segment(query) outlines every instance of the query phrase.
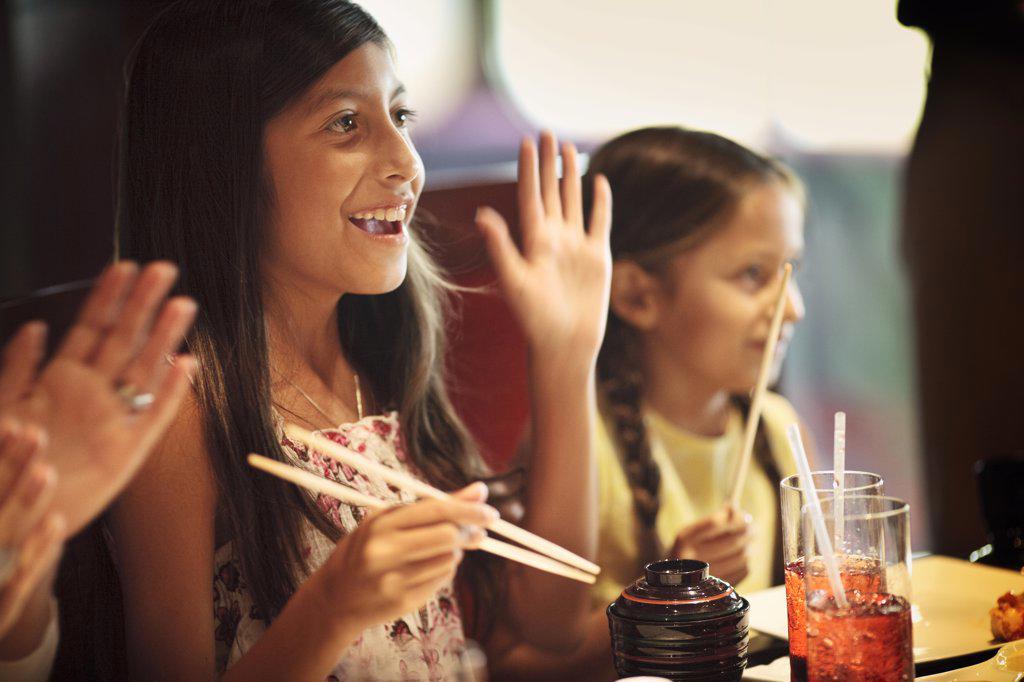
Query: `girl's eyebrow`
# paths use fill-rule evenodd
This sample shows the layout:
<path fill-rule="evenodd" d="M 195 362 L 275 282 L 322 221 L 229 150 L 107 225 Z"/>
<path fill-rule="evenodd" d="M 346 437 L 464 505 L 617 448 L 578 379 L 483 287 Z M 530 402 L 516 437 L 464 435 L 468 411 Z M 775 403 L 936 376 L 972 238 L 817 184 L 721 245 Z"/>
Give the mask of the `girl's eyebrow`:
<path fill-rule="evenodd" d="M 368 100 L 373 99 L 375 93 L 370 90 L 362 88 L 345 88 L 329 87 L 322 90 L 312 101 L 308 109 L 309 113 L 314 113 L 326 105 L 341 99 L 345 99 Z M 405 85 L 399 84 L 392 93 L 389 100 L 393 100 L 406 92 Z"/>

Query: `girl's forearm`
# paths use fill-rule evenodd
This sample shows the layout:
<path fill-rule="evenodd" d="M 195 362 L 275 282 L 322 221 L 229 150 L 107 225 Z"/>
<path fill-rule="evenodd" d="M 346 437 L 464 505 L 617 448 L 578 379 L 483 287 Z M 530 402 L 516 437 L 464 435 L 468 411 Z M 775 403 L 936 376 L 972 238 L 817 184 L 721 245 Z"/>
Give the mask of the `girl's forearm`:
<path fill-rule="evenodd" d="M 313 680 L 321 682 L 329 675 L 347 649 L 359 636 L 365 626 L 343 618 L 343 605 L 328 604 L 319 587 L 318 575 L 314 573 L 296 592 L 272 624 L 247 653 L 227 670 L 222 679 L 232 681 L 272 679 Z"/>
<path fill-rule="evenodd" d="M 596 468 L 592 451 L 592 420 L 595 413 L 594 365 L 585 357 L 568 359 L 534 352 L 529 363 L 532 417 L 533 422 L 531 466 L 525 500 L 525 528 L 591 560 L 596 555 L 597 527 Z M 513 568 L 509 608 L 521 634 L 526 640 L 547 648 L 564 651 L 577 645 L 583 636 L 589 605 L 588 586 L 538 572 Z"/>

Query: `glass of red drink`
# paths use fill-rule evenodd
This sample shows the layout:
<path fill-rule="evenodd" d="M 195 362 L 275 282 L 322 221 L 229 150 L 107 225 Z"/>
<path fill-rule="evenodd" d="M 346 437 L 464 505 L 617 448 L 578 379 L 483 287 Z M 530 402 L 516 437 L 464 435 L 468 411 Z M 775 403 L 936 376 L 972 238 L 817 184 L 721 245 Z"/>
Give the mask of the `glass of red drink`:
<path fill-rule="evenodd" d="M 782 541 L 785 576 L 791 677 L 792 682 L 805 682 L 807 677 L 806 611 L 805 604 L 804 531 L 800 514 L 805 502 L 798 475 L 793 475 L 783 480 L 780 485 L 780 500 L 782 516 Z M 846 495 L 863 495 L 876 496 L 882 494 L 883 479 L 877 474 L 859 471 L 846 471 L 844 477 L 844 490 Z M 834 474 L 831 470 L 812 472 L 814 488 L 821 500 L 831 499 L 834 493 Z M 848 566 L 841 565 L 841 571 L 849 573 L 848 580 L 863 582 L 869 580 L 872 573 L 870 563 L 855 561 Z M 827 581 L 824 572 L 812 571 L 823 586 Z"/>
<path fill-rule="evenodd" d="M 829 537 L 836 546 L 836 556 L 841 569 L 844 603 L 837 599 L 825 575 L 821 549 L 812 530 L 809 507 L 805 507 L 804 520 L 805 566 L 807 677 L 812 682 L 910 681 L 914 678 L 911 613 L 909 504 L 893 497 L 856 495 L 843 497 L 842 519 L 836 517 L 834 499 L 821 500 L 821 507 Z"/>

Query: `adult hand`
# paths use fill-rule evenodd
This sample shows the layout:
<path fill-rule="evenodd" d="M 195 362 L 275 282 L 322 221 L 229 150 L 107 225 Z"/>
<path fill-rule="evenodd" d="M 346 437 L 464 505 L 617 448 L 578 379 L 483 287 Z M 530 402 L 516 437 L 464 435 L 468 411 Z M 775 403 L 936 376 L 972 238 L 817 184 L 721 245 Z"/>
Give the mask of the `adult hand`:
<path fill-rule="evenodd" d="M 603 336 L 607 313 L 611 266 L 609 239 L 611 216 L 611 190 L 603 175 L 595 179 L 593 207 L 589 230 L 584 229 L 582 194 L 575 147 L 569 143 L 562 144 L 563 177 L 560 183 L 557 174 L 557 142 L 549 131 L 540 137 L 540 164 L 538 170 L 538 152 L 531 139 L 524 140 L 520 150 L 518 172 L 518 201 L 522 249 L 517 247 L 502 216 L 487 206 L 477 210 L 476 223 L 483 234 L 503 292 L 523 328 L 530 347 L 558 359 L 595 357 Z"/>
<path fill-rule="evenodd" d="M 55 469 L 44 461 L 45 437 L 38 428 L 24 426 L 9 417 L 0 421 L 0 641 L 4 638 L 20 616 L 28 599 L 55 565 L 59 557 L 65 530 L 64 519 L 51 508 L 56 478 Z"/>
<path fill-rule="evenodd" d="M 707 562 L 710 566 L 711 574 L 735 586 L 749 574 L 749 558 L 748 551 L 753 535 L 751 515 L 727 507 L 727 509 L 708 516 L 682 529 L 678 534 L 671 553 L 673 557 L 683 559 L 695 559 Z"/>
<path fill-rule="evenodd" d="M 180 297 L 164 302 L 177 275 L 176 267 L 164 261 L 150 264 L 140 272 L 134 263 L 122 262 L 109 267 L 99 279 L 76 320 L 51 361 L 39 370 L 45 347 L 45 326 L 39 322 L 26 324 L 6 346 L 0 371 L 0 413 L 41 427 L 48 437 L 48 455 L 58 474 L 53 508 L 66 519 L 68 536 L 74 534 L 101 512 L 136 472 L 149 451 L 175 415 L 188 386 L 193 364 L 191 357 L 178 357 L 172 367 L 165 358 L 176 350 L 195 317 L 196 305 L 191 299 Z"/>

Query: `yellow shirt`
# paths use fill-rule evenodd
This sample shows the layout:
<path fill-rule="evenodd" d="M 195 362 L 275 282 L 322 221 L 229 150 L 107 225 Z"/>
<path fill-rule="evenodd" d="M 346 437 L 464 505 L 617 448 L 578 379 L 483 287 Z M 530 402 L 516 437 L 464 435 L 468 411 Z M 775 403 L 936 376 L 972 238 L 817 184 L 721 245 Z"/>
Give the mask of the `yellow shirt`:
<path fill-rule="evenodd" d="M 653 458 L 661 470 L 660 507 L 656 522 L 656 531 L 664 548 L 671 548 L 679 531 L 686 525 L 722 509 L 742 442 L 743 424 L 739 411 L 734 408 L 723 437 L 701 437 L 679 429 L 651 410 L 645 416 Z M 603 607 L 618 597 L 623 588 L 637 578 L 639 562 L 632 494 L 608 423 L 599 417 L 595 441 L 599 480 L 599 542 L 597 562 L 603 568 L 593 592 L 595 606 Z M 741 497 L 740 508 L 752 515 L 755 535 L 750 551 L 750 573 L 736 588 L 742 594 L 771 586 L 779 513 L 776 486 L 755 459 L 752 463 Z M 799 420 L 792 406 L 778 394 L 766 393 L 762 417 L 773 458 L 783 478 L 795 472 L 785 432 L 786 426 Z"/>

